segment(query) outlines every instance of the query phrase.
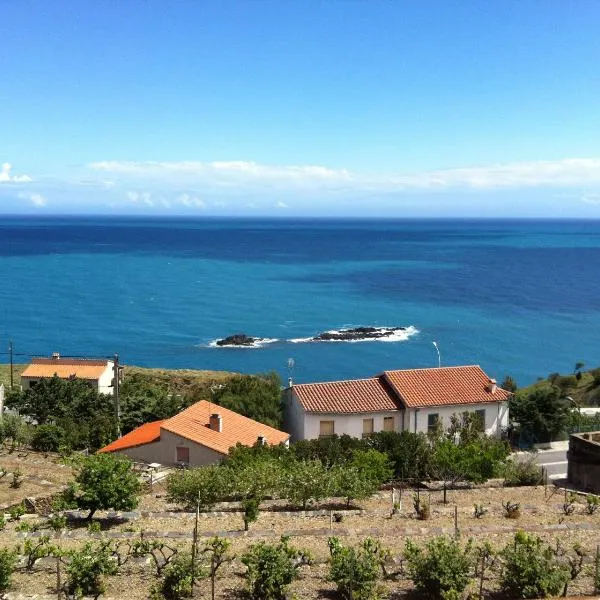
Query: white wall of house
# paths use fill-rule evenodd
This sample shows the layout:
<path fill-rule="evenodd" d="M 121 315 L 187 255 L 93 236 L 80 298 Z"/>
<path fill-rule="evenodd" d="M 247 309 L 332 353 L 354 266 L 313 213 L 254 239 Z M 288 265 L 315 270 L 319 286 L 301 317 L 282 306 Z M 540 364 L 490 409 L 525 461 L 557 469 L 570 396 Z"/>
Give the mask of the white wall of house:
<path fill-rule="evenodd" d="M 114 395 L 114 390 L 113 385 L 114 365 L 113 361 L 108 361 L 108 364 L 100 376 L 97 380 L 87 380 L 96 392 L 108 395 Z M 21 385 L 23 392 L 29 389 L 43 378 L 27 377 L 21 377 Z"/>
<path fill-rule="evenodd" d="M 98 392 L 102 394 L 113 395 L 114 393 L 113 381 L 114 375 L 114 365 L 113 361 L 108 361 L 107 367 L 103 372 L 99 378 L 97 383 L 98 387 Z"/>
<path fill-rule="evenodd" d="M 355 437 L 362 437 L 363 433 L 363 421 L 366 419 L 373 419 L 373 432 L 384 431 L 384 417 L 392 417 L 394 420 L 394 431 L 401 431 L 402 423 L 402 411 L 390 411 L 386 412 L 377 412 L 353 414 L 336 414 L 314 413 L 305 413 L 304 424 L 304 438 L 297 439 L 315 439 L 319 437 L 321 421 L 334 421 L 334 433 L 338 435 L 342 435 L 346 434 Z"/>
<path fill-rule="evenodd" d="M 293 394 L 287 394 L 285 408 L 285 419 L 286 429 L 291 435 L 292 442 L 304 439 L 317 439 L 320 434 L 322 421 L 334 421 L 333 433 L 339 435 L 347 434 L 356 437 L 363 437 L 363 420 L 368 419 L 373 419 L 373 432 L 384 431 L 384 417 L 394 417 L 394 431 L 407 431 L 427 433 L 430 415 L 437 415 L 443 427 L 449 428 L 451 415 L 480 410 L 485 411 L 485 430 L 488 435 L 497 435 L 504 429 L 508 427 L 509 421 L 508 405 L 506 402 L 459 405 L 448 407 L 432 407 L 394 411 L 346 414 L 328 413 L 306 413 Z"/>
<path fill-rule="evenodd" d="M 161 430 L 160 440 L 147 444 L 115 452 L 115 454 L 122 454 L 137 462 L 154 463 L 158 463 L 169 466 L 177 463 L 177 447 L 184 447 L 189 448 L 189 466 L 200 466 L 218 463 L 222 459 L 224 455 L 192 441 L 165 430 Z"/>
<path fill-rule="evenodd" d="M 450 426 L 450 419 L 453 414 L 460 414 L 464 412 L 474 412 L 478 410 L 485 410 L 485 430 L 488 435 L 496 435 L 509 426 L 508 418 L 509 416 L 508 405 L 505 401 L 501 403 L 488 403 L 450 406 L 442 407 L 429 407 L 417 409 L 410 409 L 406 411 L 404 423 L 404 428 L 412 432 L 418 432 L 427 433 L 428 429 L 430 415 L 437 415 L 443 427 L 446 429 Z"/>

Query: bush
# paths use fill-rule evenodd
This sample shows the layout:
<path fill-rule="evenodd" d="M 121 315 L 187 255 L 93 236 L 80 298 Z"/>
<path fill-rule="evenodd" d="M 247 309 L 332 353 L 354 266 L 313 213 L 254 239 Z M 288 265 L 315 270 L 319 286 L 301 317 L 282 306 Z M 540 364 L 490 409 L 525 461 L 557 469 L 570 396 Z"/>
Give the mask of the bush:
<path fill-rule="evenodd" d="M 178 554 L 166 568 L 162 582 L 157 586 L 152 589 L 151 596 L 153 599 L 177 600 L 192 597 L 192 572 L 195 580 L 205 577 L 206 573 L 201 566 L 197 563 L 193 566 L 191 555 L 187 554 Z"/>
<path fill-rule="evenodd" d="M 247 566 L 246 576 L 248 593 L 252 600 L 284 600 L 286 590 L 290 583 L 299 577 L 299 559 L 302 553 L 288 545 L 288 538 L 282 537 L 278 545 L 272 545 L 261 542 L 250 546 L 249 550 L 241 556 L 241 562 Z"/>
<path fill-rule="evenodd" d="M 167 492 L 169 500 L 187 507 L 195 507 L 198 502 L 201 510 L 207 510 L 211 508 L 218 502 L 226 499 L 232 491 L 231 473 L 228 468 L 216 465 L 176 471 L 170 474 L 167 479 Z"/>
<path fill-rule="evenodd" d="M 501 588 L 510 598 L 537 598 L 558 595 L 570 578 L 568 568 L 558 564 L 556 554 L 552 548 L 538 537 L 522 532 L 515 533 L 514 543 L 509 543 L 500 553 L 503 560 L 503 566 L 500 578 Z"/>
<path fill-rule="evenodd" d="M 504 485 L 508 487 L 538 485 L 542 483 L 542 472 L 541 468 L 536 462 L 536 453 L 526 453 L 528 454 L 515 455 L 507 460 L 502 471 L 502 475 L 504 478 Z"/>
<path fill-rule="evenodd" d="M 368 498 L 377 491 L 378 487 L 373 478 L 369 477 L 367 473 L 349 465 L 339 465 L 330 471 L 328 475 L 330 492 L 333 496 L 346 498 L 346 506 L 350 507 L 352 500 L 360 500 Z"/>
<path fill-rule="evenodd" d="M 32 434 L 31 445 L 34 450 L 44 452 L 58 452 L 64 440 L 64 433 L 63 429 L 55 425 L 40 425 L 35 427 Z"/>
<path fill-rule="evenodd" d="M 109 545 L 104 544 L 96 545 L 88 542 L 79 550 L 69 551 L 70 560 L 66 568 L 68 576 L 67 583 L 68 592 L 78 598 L 89 595 L 97 597 L 105 591 L 103 576 L 116 574 L 118 567 L 117 563 L 113 560 Z"/>
<path fill-rule="evenodd" d="M 406 544 L 405 555 L 409 577 L 414 582 L 416 589 L 426 597 L 433 600 L 457 597 L 465 591 L 470 579 L 470 572 L 473 566 L 471 541 L 463 550 L 457 541 L 442 536 L 429 541 L 424 548 L 418 547 L 408 540 Z"/>
<path fill-rule="evenodd" d="M 12 575 L 15 569 L 18 558 L 18 551 L 14 549 L 13 550 L 6 548 L 0 548 L 0 592 L 6 591 L 10 585 Z"/>
<path fill-rule="evenodd" d="M 338 592 L 343 600 L 376 600 L 381 597 L 381 590 L 378 585 L 381 574 L 382 566 L 389 554 L 378 541 L 368 538 L 363 541 L 358 548 L 346 547 L 341 545 L 338 538 L 333 537 L 328 540 L 329 551 L 330 551 L 328 580 L 336 583 Z"/>

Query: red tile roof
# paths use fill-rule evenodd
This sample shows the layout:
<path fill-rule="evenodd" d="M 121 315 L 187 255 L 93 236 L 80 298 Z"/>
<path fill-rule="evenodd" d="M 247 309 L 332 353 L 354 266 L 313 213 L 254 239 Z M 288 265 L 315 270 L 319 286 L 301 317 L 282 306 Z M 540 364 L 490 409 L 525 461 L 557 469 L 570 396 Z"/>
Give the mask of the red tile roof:
<path fill-rule="evenodd" d="M 459 366 L 451 367 L 387 371 L 377 377 L 366 379 L 293 385 L 292 390 L 305 411 L 315 413 L 345 414 L 390 411 L 411 408 L 430 406 L 463 405 L 506 401 L 510 394 L 497 386 L 494 395 L 488 390 L 489 378 L 479 366 Z"/>
<path fill-rule="evenodd" d="M 360 413 L 399 410 L 399 406 L 388 386 L 379 378 L 366 379 L 294 385 L 292 389 L 305 411 L 319 413 Z"/>
<path fill-rule="evenodd" d="M 161 428 L 207 447 L 223 454 L 227 454 L 229 449 L 239 443 L 250 446 L 255 444 L 260 436 L 265 436 L 267 443 L 275 445 L 286 442 L 290 436 L 286 433 L 243 416 L 237 413 L 207 401 L 201 401 L 164 422 Z M 222 431 L 218 432 L 209 428 L 209 416 L 214 413 L 218 413 L 222 420 Z"/>
<path fill-rule="evenodd" d="M 506 401 L 511 394 L 497 386 L 493 395 L 489 389 L 490 378 L 478 365 L 466 366 L 385 371 L 382 376 L 389 384 L 405 406 L 409 408 L 432 406 L 463 405 Z"/>
<path fill-rule="evenodd" d="M 160 428 L 164 421 L 162 420 L 144 424 L 120 438 L 114 441 L 110 444 L 99 450 L 99 452 L 112 452 L 127 449 L 157 441 L 160 437 Z"/>
<path fill-rule="evenodd" d="M 163 421 L 157 421 L 143 425 L 103 448 L 98 452 L 111 452 L 142 445 L 159 440 L 161 431 L 168 431 L 220 453 L 226 455 L 231 447 L 239 443 L 250 446 L 255 444 L 260 436 L 264 437 L 267 443 L 274 445 L 286 442 L 290 436 L 286 433 L 265 425 L 207 401 L 200 401 L 175 416 Z M 209 422 L 210 414 L 218 413 L 221 417 L 222 430 L 218 432 L 209 428 Z"/>

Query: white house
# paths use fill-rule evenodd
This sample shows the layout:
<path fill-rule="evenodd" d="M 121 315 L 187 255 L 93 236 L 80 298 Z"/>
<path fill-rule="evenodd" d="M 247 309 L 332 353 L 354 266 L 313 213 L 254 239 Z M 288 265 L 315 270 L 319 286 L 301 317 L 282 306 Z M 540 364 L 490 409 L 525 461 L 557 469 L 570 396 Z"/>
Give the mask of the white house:
<path fill-rule="evenodd" d="M 105 359 L 96 359 L 61 357 L 59 353 L 53 353 L 50 358 L 33 358 L 31 362 L 21 374 L 21 385 L 23 390 L 29 389 L 42 379 L 51 378 L 55 375 L 62 379 L 78 378 L 86 381 L 99 393 L 113 395 L 114 391 L 113 383 L 114 377 L 114 361 Z"/>
<path fill-rule="evenodd" d="M 144 424 L 103 448 L 98 452 L 122 454 L 136 461 L 166 465 L 176 464 L 196 466 L 218 463 L 228 453 L 230 448 L 239 443 L 249 446 L 258 443 L 276 445 L 282 443 L 287 445 L 290 435 L 207 401 L 203 400 L 194 404 L 180 413 L 168 419 Z"/>
<path fill-rule="evenodd" d="M 287 388 L 285 395 L 285 423 L 293 441 L 316 438 L 336 434 L 358 437 L 381 431 L 398 431 L 427 432 L 436 428 L 439 422 L 444 427 L 449 427 L 451 415 L 466 412 L 476 412 L 481 416 L 487 435 L 497 435 L 508 426 L 508 401 L 510 393 L 498 387 L 495 380 L 490 378 L 479 366 L 458 366 L 450 367 L 386 371 L 374 378 L 307 384 L 294 384 Z"/>

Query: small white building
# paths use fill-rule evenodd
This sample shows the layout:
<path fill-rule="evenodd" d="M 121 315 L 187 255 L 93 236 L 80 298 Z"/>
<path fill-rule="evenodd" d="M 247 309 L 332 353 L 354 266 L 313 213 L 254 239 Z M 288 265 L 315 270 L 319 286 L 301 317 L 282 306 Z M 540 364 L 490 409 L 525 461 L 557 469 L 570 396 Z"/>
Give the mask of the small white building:
<path fill-rule="evenodd" d="M 33 358 L 31 362 L 21 374 L 21 385 L 23 390 L 27 390 L 35 386 L 40 380 L 51 378 L 55 376 L 65 380 L 77 378 L 87 381 L 98 393 L 110 395 L 114 395 L 114 375 L 115 370 L 114 361 L 105 359 L 97 359 L 62 357 L 56 352 L 49 358 Z"/>
<path fill-rule="evenodd" d="M 366 436 L 379 431 L 406 431 L 426 433 L 435 429 L 440 424 L 445 428 L 449 427 L 451 415 L 467 412 L 479 413 L 487 435 L 499 435 L 502 430 L 508 427 L 508 401 L 510 393 L 498 387 L 495 380 L 490 378 L 479 366 L 457 366 L 450 367 L 386 371 L 375 377 L 367 379 L 292 385 L 285 392 L 285 425 L 293 441 L 336 435 Z"/>

